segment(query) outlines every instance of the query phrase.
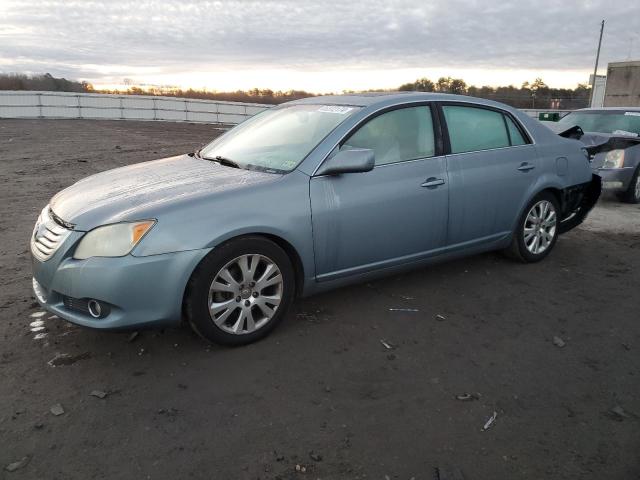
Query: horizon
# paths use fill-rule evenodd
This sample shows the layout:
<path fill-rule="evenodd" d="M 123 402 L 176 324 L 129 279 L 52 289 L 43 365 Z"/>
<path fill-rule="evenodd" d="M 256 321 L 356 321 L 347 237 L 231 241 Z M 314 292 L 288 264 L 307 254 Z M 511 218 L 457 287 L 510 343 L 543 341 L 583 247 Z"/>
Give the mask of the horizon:
<path fill-rule="evenodd" d="M 491 0 L 486 2 L 435 1 L 427 5 L 410 0 L 374 1 L 345 5 L 338 1 L 320 4 L 309 1 L 273 0 L 256 6 L 239 1 L 204 3 L 189 0 L 175 4 L 149 0 L 140 5 L 129 0 L 116 0 L 106 5 L 92 2 L 53 0 L 42 4 L 0 0 L 0 72 L 32 74 L 47 72 L 54 76 L 89 82 L 97 89 L 126 89 L 125 78 L 133 84 L 170 85 L 183 89 L 218 91 L 269 89 L 275 91 L 303 90 L 313 94 L 395 88 L 423 77 L 434 81 L 443 76 L 463 79 L 469 86 L 517 86 L 540 77 L 552 88 L 573 88 L 588 83 L 595 59 L 600 19 L 607 17 L 599 68 L 601 73 L 609 62 L 640 58 L 640 4 L 628 5 L 621 0 L 594 0 L 585 5 L 577 0 L 558 5 L 553 0 L 541 0 L 534 8 L 527 3 L 516 5 Z"/>
<path fill-rule="evenodd" d="M 349 91 L 386 90 L 397 89 L 400 85 L 413 82 L 420 78 L 426 78 L 434 82 L 443 77 L 461 78 L 468 86 L 500 88 L 512 86 L 518 88 L 526 81 L 531 82 L 540 77 L 551 88 L 559 88 L 576 89 L 580 84 L 588 85 L 589 75 L 584 76 L 582 71 L 559 74 L 553 71 L 531 70 L 517 70 L 498 72 L 496 78 L 509 79 L 503 83 L 497 80 L 493 83 L 486 83 L 483 71 L 465 72 L 458 69 L 402 69 L 389 72 L 380 73 L 374 70 L 363 70 L 351 73 L 349 82 L 332 81 L 324 76 L 331 76 L 335 72 L 307 72 L 303 74 L 288 70 L 263 72 L 226 72 L 223 81 L 219 81 L 214 85 L 201 80 L 187 82 L 181 81 L 180 77 L 166 77 L 156 78 L 160 83 L 148 81 L 144 78 L 134 79 L 129 77 L 118 82 L 109 83 L 104 81 L 93 82 L 89 79 L 83 78 L 72 80 L 87 81 L 97 90 L 116 90 L 125 91 L 133 87 L 147 88 L 172 88 L 184 90 L 212 91 L 225 92 L 258 90 L 287 91 L 298 90 L 319 95 Z M 260 83 L 248 78 L 273 78 L 274 80 Z M 381 75 L 384 80 L 367 80 L 375 74 Z M 195 76 L 202 77 L 208 73 L 198 72 Z M 220 76 L 219 72 L 211 72 L 210 76 Z M 305 80 L 305 76 L 311 76 L 313 81 Z M 189 79 L 195 74 L 186 74 Z"/>

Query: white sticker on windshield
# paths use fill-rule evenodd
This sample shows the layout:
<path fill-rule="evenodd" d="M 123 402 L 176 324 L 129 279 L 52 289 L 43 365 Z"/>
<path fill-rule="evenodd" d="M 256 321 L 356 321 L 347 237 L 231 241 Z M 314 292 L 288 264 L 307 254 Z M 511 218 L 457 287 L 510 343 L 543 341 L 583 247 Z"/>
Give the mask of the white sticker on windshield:
<path fill-rule="evenodd" d="M 633 116 L 640 116 L 640 112 L 637 112 L 629 111 L 624 113 L 626 114 L 624 115 Z"/>
<path fill-rule="evenodd" d="M 332 113 L 342 114 L 342 115 L 346 114 L 352 110 L 354 109 L 352 107 L 348 107 L 331 105 L 324 105 L 326 106 L 321 106 L 318 110 L 319 112 Z"/>

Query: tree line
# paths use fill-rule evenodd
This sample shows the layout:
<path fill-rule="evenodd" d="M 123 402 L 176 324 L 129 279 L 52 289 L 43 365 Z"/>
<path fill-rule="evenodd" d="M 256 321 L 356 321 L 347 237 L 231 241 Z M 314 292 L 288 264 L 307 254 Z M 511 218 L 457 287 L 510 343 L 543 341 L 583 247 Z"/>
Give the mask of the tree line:
<path fill-rule="evenodd" d="M 315 94 L 300 90 L 280 91 L 274 91 L 270 89 L 253 89 L 246 91 L 239 90 L 234 92 L 222 92 L 203 90 L 188 89 L 186 90 L 173 88 L 151 87 L 143 89 L 139 87 L 131 87 L 124 91 L 115 91 L 101 90 L 100 93 L 106 93 L 140 95 L 171 96 L 171 97 L 242 102 L 272 104 L 277 104 L 298 99 L 314 96 Z"/>
<path fill-rule="evenodd" d="M 464 80 L 450 77 L 441 77 L 435 83 L 427 78 L 420 78 L 414 82 L 401 85 L 397 90 L 404 91 L 412 91 L 435 92 L 467 95 L 502 102 L 517 108 L 562 109 L 568 110 L 587 107 L 589 103 L 591 88 L 584 84 L 579 84 L 575 89 L 566 89 L 552 88 L 545 84 L 541 78 L 537 78 L 532 82 L 524 82 L 519 88 L 512 85 L 496 87 L 487 86 L 477 87 L 472 85 L 468 87 Z"/>
<path fill-rule="evenodd" d="M 87 82 L 82 82 L 53 77 L 51 74 L 47 73 L 41 75 L 5 74 L 0 73 L 0 90 L 18 90 L 76 92 L 80 93 L 85 92 L 93 91 L 93 87 Z"/>
<path fill-rule="evenodd" d="M 413 82 L 401 85 L 394 91 L 412 91 L 448 93 L 473 96 L 502 102 L 517 108 L 562 109 L 576 109 L 588 106 L 590 95 L 590 87 L 581 83 L 575 89 L 566 89 L 550 88 L 540 77 L 530 83 L 525 81 L 519 88 L 514 85 L 497 87 L 467 85 L 465 81 L 459 78 L 441 77 L 435 82 L 427 78 L 420 78 Z M 190 89 L 185 90 L 176 88 L 158 87 L 142 88 L 133 86 L 124 91 L 95 90 L 90 83 L 54 77 L 48 73 L 42 75 L 0 74 L 0 90 L 32 90 L 101 93 L 115 93 L 135 95 L 156 95 L 200 99 L 275 104 L 316 95 L 302 90 L 276 91 L 269 89 L 254 89 L 246 91 L 224 92 Z M 370 92 L 381 92 L 394 90 L 370 90 Z M 357 93 L 352 91 L 343 91 L 343 93 Z"/>

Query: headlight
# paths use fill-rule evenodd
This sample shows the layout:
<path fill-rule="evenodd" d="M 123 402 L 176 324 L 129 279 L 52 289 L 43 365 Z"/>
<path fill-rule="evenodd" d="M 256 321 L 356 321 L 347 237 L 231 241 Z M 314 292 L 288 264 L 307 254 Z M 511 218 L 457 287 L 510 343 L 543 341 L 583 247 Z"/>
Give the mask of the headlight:
<path fill-rule="evenodd" d="M 135 246 L 154 225 L 156 221 L 150 220 L 135 222 L 113 224 L 95 228 L 86 234 L 82 239 L 76 249 L 74 255 L 74 259 L 86 259 L 92 257 L 116 257 L 123 256 L 129 253 Z"/>
<path fill-rule="evenodd" d="M 624 150 L 618 149 L 609 151 L 606 155 L 602 168 L 622 168 L 624 161 Z"/>

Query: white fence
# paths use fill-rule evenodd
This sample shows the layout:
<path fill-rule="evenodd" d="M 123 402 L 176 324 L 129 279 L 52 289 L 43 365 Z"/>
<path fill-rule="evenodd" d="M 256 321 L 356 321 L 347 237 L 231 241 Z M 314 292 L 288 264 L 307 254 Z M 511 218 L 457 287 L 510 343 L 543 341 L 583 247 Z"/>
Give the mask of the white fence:
<path fill-rule="evenodd" d="M 179 121 L 205 123 L 238 124 L 253 115 L 272 106 L 262 104 L 203 100 L 168 97 L 57 92 L 35 91 L 0 91 L 0 118 L 83 118 L 90 119 Z"/>
<path fill-rule="evenodd" d="M 92 119 L 181 121 L 199 123 L 237 124 L 265 109 L 273 105 L 251 103 L 216 101 L 169 97 L 78 93 L 35 91 L 0 91 L 0 118 L 81 118 Z M 558 112 L 562 118 L 569 110 L 544 110 L 522 109 L 531 117 L 537 118 L 540 112 Z"/>

